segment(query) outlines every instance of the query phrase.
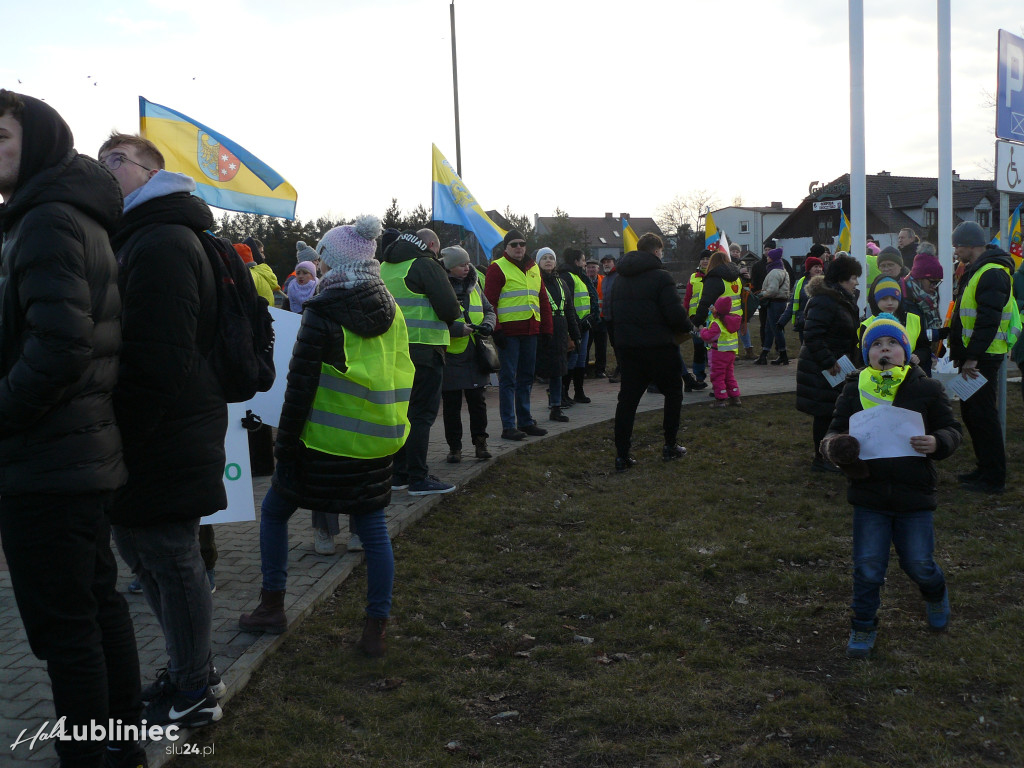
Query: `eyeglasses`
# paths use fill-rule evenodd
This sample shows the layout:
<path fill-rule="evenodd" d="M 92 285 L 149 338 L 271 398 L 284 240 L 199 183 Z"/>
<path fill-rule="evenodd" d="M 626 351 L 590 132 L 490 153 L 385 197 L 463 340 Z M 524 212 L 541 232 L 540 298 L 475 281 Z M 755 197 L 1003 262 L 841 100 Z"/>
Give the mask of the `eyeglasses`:
<path fill-rule="evenodd" d="M 526 248 L 526 241 L 516 241 L 514 242 L 510 242 L 508 245 L 513 248 Z"/>
<path fill-rule="evenodd" d="M 119 153 L 111 153 L 101 160 L 110 170 L 116 170 L 126 161 L 139 167 L 149 172 L 153 170 L 129 158 L 125 154 Z"/>

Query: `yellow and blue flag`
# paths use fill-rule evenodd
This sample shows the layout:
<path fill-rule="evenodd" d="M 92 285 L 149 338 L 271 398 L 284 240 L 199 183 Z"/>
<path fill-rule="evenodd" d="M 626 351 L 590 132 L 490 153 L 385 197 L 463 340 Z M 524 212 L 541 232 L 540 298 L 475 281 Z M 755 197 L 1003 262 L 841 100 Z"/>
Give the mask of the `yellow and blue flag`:
<path fill-rule="evenodd" d="M 844 211 L 840 208 L 840 231 L 839 231 L 837 251 L 844 251 L 852 256 L 851 243 L 851 232 L 849 220 Z"/>
<path fill-rule="evenodd" d="M 1014 211 L 1010 218 L 1008 227 L 1009 239 L 1009 248 L 1003 250 L 1007 250 L 1012 257 L 1015 265 L 1015 270 L 1020 268 L 1024 254 L 1024 249 L 1022 249 L 1022 234 L 1021 211 L 1022 204 L 1019 204 Z M 1003 248 L 1001 241 L 1001 233 L 997 232 L 990 244 Z"/>
<path fill-rule="evenodd" d="M 621 219 L 622 230 L 623 252 L 628 253 L 637 250 L 638 241 L 638 237 L 626 218 Z"/>
<path fill-rule="evenodd" d="M 483 248 L 489 260 L 493 250 L 504 238 L 506 231 L 497 226 L 487 215 L 435 144 L 433 148 L 432 169 L 432 220 L 445 222 L 463 227 L 473 233 Z"/>
<path fill-rule="evenodd" d="M 729 252 L 729 244 L 726 236 L 723 230 L 719 230 L 715 224 L 711 213 L 707 212 L 705 222 L 705 249 L 713 251 L 718 250 L 728 254 Z"/>
<path fill-rule="evenodd" d="M 165 157 L 166 170 L 186 174 L 194 179 L 197 186 L 195 194 L 209 204 L 227 210 L 266 215 L 294 220 L 297 194 L 294 188 L 279 174 L 241 146 L 180 112 L 148 101 L 140 96 L 140 134 L 156 144 Z"/>

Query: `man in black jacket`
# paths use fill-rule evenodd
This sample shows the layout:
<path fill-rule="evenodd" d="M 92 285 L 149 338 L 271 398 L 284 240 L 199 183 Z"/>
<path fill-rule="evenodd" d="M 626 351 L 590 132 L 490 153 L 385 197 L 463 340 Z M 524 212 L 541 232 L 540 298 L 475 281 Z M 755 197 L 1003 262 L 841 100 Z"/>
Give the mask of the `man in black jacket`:
<path fill-rule="evenodd" d="M 216 328 L 216 288 L 212 269 L 198 235 L 214 223 L 208 205 L 191 193 L 196 183 L 186 175 L 165 172 L 162 153 L 145 138 L 115 133 L 102 146 L 97 156 L 115 175 L 125 197 L 125 210 L 111 238 L 120 266 L 123 348 L 114 405 L 124 440 L 129 479 L 111 511 L 115 540 L 123 558 L 140 579 L 145 596 L 164 632 L 169 657 L 166 674 L 142 692 L 149 723 L 198 727 L 219 719 L 222 713 L 215 696 L 225 690 L 211 663 L 212 600 L 197 536 L 201 518 L 227 507 L 223 482 L 227 412 L 225 398 L 206 357 Z"/>
<path fill-rule="evenodd" d="M 611 291 L 610 301 L 615 322 L 615 350 L 622 378 L 615 416 L 616 471 L 624 471 L 636 463 L 630 452 L 636 409 L 647 387 L 653 382 L 665 397 L 663 426 L 665 442 L 662 456 L 667 461 L 685 455 L 686 449 L 676 444 L 683 396 L 682 362 L 677 339 L 691 330 L 692 326 L 676 289 L 674 280 L 662 264 L 663 243 L 657 235 L 647 232 L 638 240 L 638 250 L 625 254 L 617 264 L 617 277 Z"/>
<path fill-rule="evenodd" d="M 47 662 L 56 713 L 69 739 L 55 742 L 62 765 L 101 766 L 108 743 L 70 739 L 73 730 L 114 720 L 137 726 L 141 715 L 139 669 L 134 633 L 126 602 L 116 590 L 117 565 L 110 548 L 107 512 L 114 493 L 128 478 L 111 400 L 121 344 L 117 269 L 106 232 L 121 213 L 121 195 L 109 173 L 93 160 L 75 153 L 71 129 L 49 105 L 30 97 L 0 89 L 0 230 L 2 237 L 0 287 L 0 533 L 16 599 L 33 653 Z M 111 741 L 109 759 L 139 757 L 135 744 Z M 25 723 L 33 734 L 39 724 Z"/>
<path fill-rule="evenodd" d="M 1006 456 L 1001 425 L 998 416 L 996 394 L 996 380 L 1007 349 L 1006 337 L 1011 317 L 1011 273 L 1015 270 L 1012 258 L 996 246 L 988 247 L 984 230 L 976 222 L 963 222 L 953 231 L 954 254 L 967 268 L 960 280 L 949 335 L 950 356 L 965 377 L 976 378 L 980 372 L 987 382 L 967 400 L 961 400 L 961 417 L 971 436 L 977 463 L 976 470 L 957 476 L 964 489 L 983 493 L 1000 494 L 1005 488 Z"/>

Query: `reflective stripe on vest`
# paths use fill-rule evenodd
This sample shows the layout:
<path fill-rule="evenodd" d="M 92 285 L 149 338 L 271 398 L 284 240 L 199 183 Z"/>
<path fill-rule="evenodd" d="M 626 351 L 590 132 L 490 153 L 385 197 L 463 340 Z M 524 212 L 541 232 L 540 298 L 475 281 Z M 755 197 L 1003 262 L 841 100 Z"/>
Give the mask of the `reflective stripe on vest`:
<path fill-rule="evenodd" d="M 505 257 L 500 257 L 496 263 L 505 276 L 505 283 L 501 291 L 496 311 L 499 323 L 532 319 L 540 321 L 540 287 L 541 281 L 539 269 L 535 263 L 525 272 Z"/>
<path fill-rule="evenodd" d="M 414 343 L 447 347 L 450 341 L 449 326 L 438 317 L 426 295 L 412 292 L 407 286 L 406 278 L 415 260 L 410 259 L 404 262 L 396 263 L 386 262 L 381 265 L 380 270 L 381 277 L 404 315 L 408 333 L 409 343 Z"/>
<path fill-rule="evenodd" d="M 866 409 L 879 405 L 892 405 L 900 385 L 905 379 L 910 366 L 904 366 L 890 369 L 887 373 L 891 373 L 892 377 L 882 377 L 881 383 L 872 377 L 872 373 L 881 378 L 881 372 L 868 367 L 860 371 L 858 381 L 859 394 L 862 407 Z"/>
<path fill-rule="evenodd" d="M 727 330 L 725 324 L 717 317 L 712 320 L 719 328 L 720 334 L 715 344 L 715 350 L 722 352 L 731 352 L 738 354 L 739 345 L 738 342 L 738 332 L 731 332 Z"/>
<path fill-rule="evenodd" d="M 564 314 L 564 306 L 565 300 L 564 295 L 564 291 L 560 291 L 560 298 L 557 302 L 545 282 L 545 290 L 548 296 L 553 315 L 560 315 Z M 563 283 L 561 287 L 565 287 Z"/>
<path fill-rule="evenodd" d="M 311 410 L 299 438 L 308 448 L 333 455 L 364 459 L 379 458 L 391 455 L 404 445 L 409 432 L 408 406 L 415 370 L 408 353 L 408 331 L 399 308 L 389 330 L 380 336 L 365 338 L 353 332 L 346 332 L 344 337 L 345 371 L 341 371 L 325 362 L 321 363 L 321 374 Z"/>
<path fill-rule="evenodd" d="M 982 274 L 991 269 L 1001 269 L 1009 275 L 1009 271 L 1006 267 L 993 263 L 987 263 L 973 275 L 965 289 L 960 304 L 959 315 L 963 329 L 962 342 L 966 348 L 973 333 L 977 312 L 976 292 L 978 283 Z M 987 354 L 1004 354 L 1015 341 L 1020 332 L 1019 315 L 1016 311 L 1016 304 L 1011 290 L 1006 304 L 1003 308 L 996 334 L 985 352 Z M 1014 321 L 1017 314 L 1016 324 Z"/>
<path fill-rule="evenodd" d="M 800 277 L 796 284 L 793 295 L 792 304 L 792 316 L 794 319 L 800 310 L 800 295 L 801 289 L 806 278 L 807 275 Z"/>
<path fill-rule="evenodd" d="M 689 305 L 686 310 L 691 314 L 694 314 L 700 302 L 703 286 L 703 275 L 699 276 L 696 271 L 690 275 L 689 282 L 691 286 L 691 296 Z"/>
<path fill-rule="evenodd" d="M 478 325 L 483 322 L 485 315 L 483 311 L 483 306 L 479 286 L 473 286 L 469 294 L 469 306 L 467 310 L 470 324 L 474 325 Z M 458 354 L 466 350 L 468 346 L 469 340 L 468 336 L 452 338 L 448 346 L 447 351 L 453 354 Z"/>
<path fill-rule="evenodd" d="M 574 285 L 573 304 L 576 310 L 577 316 L 581 319 L 586 318 L 591 312 L 590 294 L 586 284 L 580 277 L 570 272 Z"/>
<path fill-rule="evenodd" d="M 920 336 L 921 330 L 921 317 L 908 311 L 904 322 L 902 323 L 907 333 L 912 354 Z M 858 334 L 858 349 L 862 349 L 862 343 L 863 337 L 869 325 L 878 318 L 873 315 L 861 322 Z M 909 359 L 905 362 L 909 363 Z"/>
<path fill-rule="evenodd" d="M 740 314 L 742 318 L 742 283 L 739 277 L 730 282 L 723 281 L 724 295 L 730 296 L 732 300 L 731 314 Z"/>

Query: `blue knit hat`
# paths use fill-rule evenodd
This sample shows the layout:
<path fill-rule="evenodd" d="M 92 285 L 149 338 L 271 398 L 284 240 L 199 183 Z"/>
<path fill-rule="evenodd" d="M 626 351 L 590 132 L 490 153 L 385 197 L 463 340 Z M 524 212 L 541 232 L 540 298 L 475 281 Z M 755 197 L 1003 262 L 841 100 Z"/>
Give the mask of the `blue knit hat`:
<path fill-rule="evenodd" d="M 885 276 L 881 278 L 876 282 L 872 296 L 876 303 L 880 299 L 887 297 L 892 297 L 898 300 L 902 300 L 902 292 L 899 282 L 893 278 Z"/>
<path fill-rule="evenodd" d="M 909 364 L 912 351 L 908 335 L 906 330 L 896 317 L 888 313 L 881 313 L 869 324 L 863 335 L 861 344 L 864 363 L 868 365 L 869 357 L 869 351 L 874 341 L 881 337 L 888 336 L 896 340 L 902 347 L 905 353 L 904 365 Z"/>

